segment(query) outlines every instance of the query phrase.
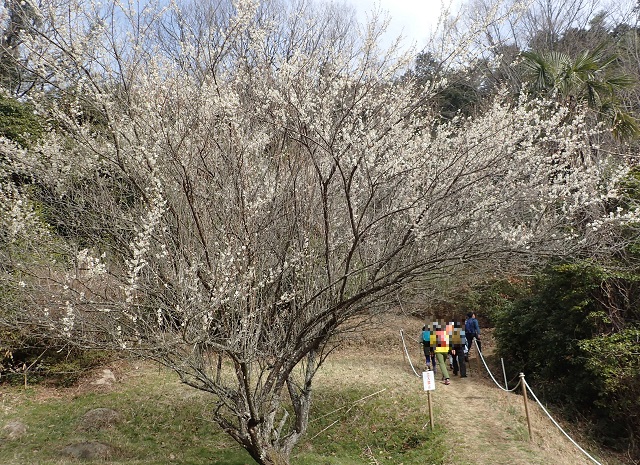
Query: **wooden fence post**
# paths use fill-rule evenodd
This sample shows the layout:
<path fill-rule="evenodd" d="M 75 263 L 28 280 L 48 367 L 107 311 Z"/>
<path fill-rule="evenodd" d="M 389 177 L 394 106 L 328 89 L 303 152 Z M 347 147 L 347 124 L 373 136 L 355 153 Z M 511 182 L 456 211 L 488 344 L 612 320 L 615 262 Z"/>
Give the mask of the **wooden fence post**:
<path fill-rule="evenodd" d="M 422 373 L 424 389 L 427 393 L 428 400 L 429 420 L 430 425 L 432 430 L 434 429 L 434 420 L 432 402 L 432 398 L 431 391 L 435 389 L 435 379 L 434 372 L 430 370 Z M 426 424 L 422 427 L 425 428 Z"/>
<path fill-rule="evenodd" d="M 505 389 L 507 390 L 509 389 L 508 386 L 507 376 L 504 364 L 504 360 L 505 359 L 501 358 L 501 362 L 504 379 L 505 385 Z"/>
<path fill-rule="evenodd" d="M 533 440 L 532 439 L 532 433 L 528 406 L 527 387 L 524 373 L 519 373 L 523 394 L 524 404 L 527 423 L 529 436 L 529 441 Z"/>
<path fill-rule="evenodd" d="M 432 431 L 434 430 L 434 421 L 432 405 L 432 400 L 431 391 L 427 391 L 428 399 L 428 406 L 430 422 L 430 426 Z"/>

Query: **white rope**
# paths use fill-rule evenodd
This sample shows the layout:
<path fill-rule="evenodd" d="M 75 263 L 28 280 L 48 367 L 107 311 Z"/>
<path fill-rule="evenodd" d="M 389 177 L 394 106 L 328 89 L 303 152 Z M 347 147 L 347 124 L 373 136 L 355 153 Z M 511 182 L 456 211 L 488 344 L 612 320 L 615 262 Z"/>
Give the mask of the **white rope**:
<path fill-rule="evenodd" d="M 515 387 L 511 389 L 507 389 L 501 386 L 496 380 L 494 376 L 490 370 L 480 350 L 476 339 L 475 337 L 473 341 L 476 347 L 478 353 L 483 363 L 486 370 L 497 387 L 506 392 L 512 392 L 520 386 L 521 382 L 521 380 L 517 383 Z"/>
<path fill-rule="evenodd" d="M 602 465 L 571 438 L 553 418 L 537 398 L 524 378 L 520 379 L 516 386 L 511 389 L 505 389 L 498 383 L 488 366 L 478 346 L 477 339 L 474 339 L 474 344 L 486 370 L 497 387 L 506 392 L 514 392 L 521 384 L 524 380 L 524 385 L 536 402 L 557 428 L 582 452 L 597 465 Z M 405 354 L 413 371 L 416 376 L 421 377 L 416 371 L 411 361 L 406 345 L 402 328 L 400 334 Z"/>
<path fill-rule="evenodd" d="M 582 452 L 597 465 L 603 465 L 595 459 L 571 438 L 563 429 L 554 419 L 545 408 L 538 399 L 526 381 L 524 379 L 524 383 L 527 389 L 537 403 L 548 417 L 561 432 Z"/>
<path fill-rule="evenodd" d="M 523 376 L 516 386 L 512 389 L 507 390 L 497 383 L 493 375 L 489 369 L 483 356 L 479 348 L 477 343 L 477 339 L 474 339 L 474 342 L 479 355 L 487 371 L 496 385 L 503 391 L 512 392 L 524 381 L 524 384 L 536 402 L 553 423 L 573 444 L 591 460 L 598 465 L 603 465 L 595 459 L 571 438 L 553 418 L 541 403 L 535 395 Z"/>
<path fill-rule="evenodd" d="M 403 333 L 403 331 L 401 328 L 400 333 L 401 339 L 402 341 L 405 354 L 414 373 L 417 377 L 421 377 L 421 375 L 417 373 L 411 361 L 406 345 Z"/>

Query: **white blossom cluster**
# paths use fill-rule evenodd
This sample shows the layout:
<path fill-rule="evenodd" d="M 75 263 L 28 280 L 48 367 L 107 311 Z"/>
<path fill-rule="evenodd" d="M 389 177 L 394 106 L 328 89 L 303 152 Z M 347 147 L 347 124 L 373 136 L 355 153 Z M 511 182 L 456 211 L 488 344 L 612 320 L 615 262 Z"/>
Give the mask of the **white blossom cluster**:
<path fill-rule="evenodd" d="M 315 17 L 298 10 L 271 11 L 255 0 L 233 1 L 228 13 L 211 14 L 205 25 L 175 3 L 133 9 L 116 3 L 111 17 L 98 5 L 71 1 L 65 11 L 52 9 L 41 12 L 46 35 L 32 35 L 24 43 L 33 72 L 41 72 L 65 99 L 50 101 L 34 97 L 39 112 L 56 122 L 43 142 L 27 150 L 0 140 L 1 154 L 11 167 L 0 165 L 0 225 L 14 237 L 33 237 L 35 229 L 46 233 L 50 259 L 21 264 L 25 275 L 45 284 L 41 316 L 66 336 L 166 359 L 190 381 L 201 380 L 211 368 L 203 361 L 208 354 L 223 354 L 234 368 L 244 363 L 294 365 L 328 341 L 337 328 L 407 282 L 451 275 L 461 268 L 508 269 L 514 256 L 526 265 L 539 258 L 612 246 L 621 225 L 639 222 L 637 209 L 617 201 L 629 168 L 590 143 L 600 129 L 552 102 L 502 93 L 480 114 L 441 122 L 427 104 L 443 81 L 433 82 L 418 94 L 411 76 L 401 79 L 413 57 L 378 48 L 380 29 L 370 26 L 360 37 L 347 20 L 337 16 Z M 14 170 L 29 176 L 54 193 L 61 230 L 71 232 L 63 238 L 49 232 L 27 189 L 17 187 L 10 179 Z M 475 49 L 473 36 L 441 49 L 452 56 L 450 66 L 459 67 Z M 229 393 L 228 377 L 206 378 L 207 388 Z"/>
<path fill-rule="evenodd" d="M 133 304 L 138 286 L 138 282 L 143 270 L 148 264 L 148 256 L 151 245 L 152 235 L 160 225 L 166 206 L 166 202 L 163 196 L 162 189 L 162 185 L 159 179 L 155 177 L 154 184 L 148 191 L 149 197 L 149 208 L 142 220 L 138 231 L 134 240 L 130 245 L 132 258 L 127 260 L 128 274 L 127 285 L 125 289 L 125 302 L 128 304 Z M 147 161 L 152 168 L 152 174 L 154 170 L 155 159 L 150 157 Z M 132 317 L 134 321 L 136 317 Z"/>
<path fill-rule="evenodd" d="M 62 332 L 65 336 L 70 337 L 72 336 L 72 332 L 74 328 L 75 318 L 75 314 L 73 306 L 70 302 L 66 302 L 65 314 L 62 318 L 61 323 L 62 321 Z"/>
<path fill-rule="evenodd" d="M 99 257 L 93 256 L 89 249 L 85 248 L 78 252 L 77 257 L 78 267 L 83 274 L 87 276 L 87 278 L 104 275 L 107 271 L 106 265 L 103 260 L 106 256 L 106 253 L 101 254 Z"/>

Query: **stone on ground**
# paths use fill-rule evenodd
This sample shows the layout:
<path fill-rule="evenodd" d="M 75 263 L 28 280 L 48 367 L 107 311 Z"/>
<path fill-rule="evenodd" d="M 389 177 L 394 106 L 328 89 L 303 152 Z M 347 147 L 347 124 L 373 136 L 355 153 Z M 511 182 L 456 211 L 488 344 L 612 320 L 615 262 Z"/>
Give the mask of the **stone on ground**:
<path fill-rule="evenodd" d="M 15 420 L 14 421 L 10 421 L 2 427 L 3 434 L 7 439 L 14 440 L 19 438 L 26 434 L 27 428 L 25 424 L 19 421 Z"/>
<path fill-rule="evenodd" d="M 109 428 L 120 422 L 122 418 L 121 414 L 115 410 L 107 408 L 96 408 L 86 412 L 81 418 L 79 424 L 79 429 L 86 431 L 92 431 Z"/>

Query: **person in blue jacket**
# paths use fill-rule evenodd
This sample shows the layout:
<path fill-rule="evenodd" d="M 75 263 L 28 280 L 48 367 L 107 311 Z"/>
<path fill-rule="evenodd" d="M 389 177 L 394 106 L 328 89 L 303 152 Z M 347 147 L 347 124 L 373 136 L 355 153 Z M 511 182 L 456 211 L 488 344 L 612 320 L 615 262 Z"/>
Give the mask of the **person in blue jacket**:
<path fill-rule="evenodd" d="M 467 319 L 465 323 L 465 333 L 468 350 L 470 353 L 472 346 L 474 338 L 477 342 L 478 348 L 480 352 L 482 351 L 481 346 L 480 333 L 480 329 L 478 321 L 475 314 L 471 312 L 467 314 Z"/>

